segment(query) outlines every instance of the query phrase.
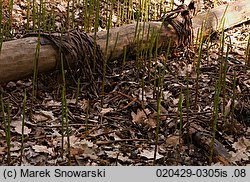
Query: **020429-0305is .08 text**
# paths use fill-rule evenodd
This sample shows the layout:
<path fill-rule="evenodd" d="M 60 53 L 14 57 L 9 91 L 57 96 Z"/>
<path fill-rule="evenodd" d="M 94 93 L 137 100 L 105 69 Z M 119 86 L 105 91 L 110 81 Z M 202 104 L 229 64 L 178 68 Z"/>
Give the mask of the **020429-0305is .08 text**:
<path fill-rule="evenodd" d="M 225 178 L 230 177 L 243 178 L 247 177 L 247 173 L 246 169 L 238 169 L 228 170 L 219 168 L 197 169 L 186 168 L 182 169 L 173 169 L 169 168 L 171 169 L 157 169 L 155 172 L 156 177 L 162 178 L 181 177 L 179 178 L 198 177 L 204 178 L 211 177 Z"/>

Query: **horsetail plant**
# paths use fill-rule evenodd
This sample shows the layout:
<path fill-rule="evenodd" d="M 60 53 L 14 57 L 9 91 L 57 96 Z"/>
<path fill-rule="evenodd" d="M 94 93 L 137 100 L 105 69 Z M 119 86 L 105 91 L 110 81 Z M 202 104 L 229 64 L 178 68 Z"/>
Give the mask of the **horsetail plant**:
<path fill-rule="evenodd" d="M 30 26 L 30 15 L 31 3 L 32 2 L 28 1 L 26 3 L 27 10 L 27 14 L 26 18 L 27 18 L 26 30 L 28 33 Z"/>
<path fill-rule="evenodd" d="M 181 88 L 179 96 L 178 106 L 178 110 L 177 113 L 178 111 L 179 121 L 179 142 L 178 155 L 176 163 L 177 166 L 178 164 L 180 159 L 180 155 L 182 147 L 182 142 L 181 138 L 182 139 L 183 123 L 183 109 L 182 102 L 183 104 L 182 88 Z"/>
<path fill-rule="evenodd" d="M 123 71 L 126 63 L 126 59 L 127 49 L 125 46 L 124 48 L 123 61 L 122 67 L 122 71 Z"/>
<path fill-rule="evenodd" d="M 20 162 L 20 166 L 22 163 L 23 154 L 24 146 L 24 134 L 25 118 L 25 114 L 27 99 L 26 89 L 25 88 L 24 93 L 23 106 L 22 121 L 22 128 L 21 133 L 22 131 L 21 138 L 21 147 Z"/>
<path fill-rule="evenodd" d="M 109 34 L 111 21 L 111 17 L 109 15 L 107 30 L 106 43 L 104 57 L 103 73 L 102 88 L 102 94 L 104 97 L 104 91 L 105 83 L 106 71 L 108 58 L 108 54 L 109 38 Z M 101 106 L 103 104 L 103 100 L 102 102 Z"/>
<path fill-rule="evenodd" d="M 161 99 L 162 91 L 162 87 L 161 82 L 162 84 L 161 77 L 160 75 L 158 78 L 158 84 L 159 84 L 157 88 L 158 88 L 156 93 L 157 105 L 157 122 L 155 136 L 155 141 L 154 156 L 154 165 L 156 162 L 156 157 L 158 150 L 159 137 L 160 125 L 161 108 Z"/>
<path fill-rule="evenodd" d="M 209 164 L 210 166 L 213 160 L 214 144 L 215 140 L 215 136 L 217 128 L 218 117 L 219 113 L 219 103 L 220 87 L 221 85 L 220 80 L 218 80 L 216 81 L 215 90 L 214 100 L 213 111 L 213 116 L 214 116 L 213 120 L 212 137 L 210 145 L 210 151 L 209 160 Z"/>
<path fill-rule="evenodd" d="M 213 0 L 214 9 L 217 5 L 217 0 Z"/>
<path fill-rule="evenodd" d="M 64 148 L 63 146 L 64 138 L 64 119 L 65 121 L 66 128 L 67 142 L 68 160 L 68 165 L 71 165 L 71 159 L 70 142 L 69 124 L 68 111 L 66 95 L 66 82 L 65 73 L 64 62 L 64 58 L 62 53 L 61 51 L 62 35 L 63 31 L 62 29 L 60 40 L 60 46 L 59 48 L 60 56 L 61 70 L 63 82 L 62 89 L 62 124 L 62 151 L 61 155 L 63 156 L 63 152 Z"/>
<path fill-rule="evenodd" d="M 157 67 L 156 65 L 155 72 L 154 84 L 157 89 L 156 91 L 157 107 L 157 120 L 155 140 L 154 160 L 154 165 L 156 161 L 156 156 L 158 148 L 159 137 L 160 125 L 161 109 L 162 92 L 163 88 L 164 80 L 165 73 L 166 63 L 164 63 L 164 68 L 163 70 L 159 69 L 158 84 L 157 88 L 156 85 L 156 77 Z M 166 61 L 168 57 L 170 52 L 171 41 L 169 41 L 169 43 L 166 55 Z M 154 93 L 153 96 L 155 95 Z"/>
<path fill-rule="evenodd" d="M 40 14 L 38 20 L 38 36 L 36 49 L 33 68 L 33 72 L 32 85 L 32 97 L 30 111 L 30 118 L 32 118 L 32 111 L 35 98 L 36 94 L 37 86 L 38 67 L 38 62 L 40 54 L 40 50 L 41 44 L 40 46 L 41 38 L 40 31 L 41 24 L 40 20 L 41 18 L 42 6 L 40 6 Z M 42 1 L 44 0 L 40 0 L 40 3 L 44 2 Z"/>
<path fill-rule="evenodd" d="M 43 32 L 46 32 L 47 31 L 46 16 L 46 0 L 42 1 L 44 0 L 41 0 L 40 4 L 41 3 L 40 7 L 41 6 L 42 19 L 43 25 Z"/>
<path fill-rule="evenodd" d="M 244 65 L 249 66 L 250 66 L 250 36 L 249 34 L 248 41 L 246 51 L 246 58 L 245 61 L 246 59 L 246 64 Z"/>
<path fill-rule="evenodd" d="M 142 48 L 143 44 L 142 46 L 142 40 L 140 39 L 143 39 L 144 33 L 144 25 L 139 24 L 141 25 L 139 25 L 139 30 L 137 35 L 136 46 L 136 65 L 138 69 L 139 70 L 141 69 L 141 64 L 140 57 L 143 49 Z M 139 71 L 137 72 L 137 76 L 139 79 Z M 142 30 L 141 28 L 142 25 Z"/>
<path fill-rule="evenodd" d="M 121 7 L 120 0 L 117 0 L 117 25 L 118 27 L 121 26 L 122 19 L 121 18 L 122 8 Z"/>
<path fill-rule="evenodd" d="M 127 15 L 128 15 L 127 18 L 129 20 L 133 20 L 134 18 L 133 5 L 133 1 L 131 0 L 129 0 L 128 8 L 127 12 L 128 10 Z"/>
<path fill-rule="evenodd" d="M 232 87 L 233 91 L 232 103 L 231 108 L 231 127 L 233 128 L 235 123 L 234 122 L 234 112 L 235 108 L 233 107 L 235 107 L 236 93 L 236 83 L 237 79 L 236 75 L 236 71 L 234 69 L 233 82 L 233 89 Z"/>
<path fill-rule="evenodd" d="M 63 116 L 62 114 L 62 129 L 64 126 L 64 119 L 65 121 L 66 128 L 67 144 L 68 160 L 68 164 L 70 167 L 71 163 L 71 157 L 70 142 L 70 138 L 69 125 L 68 110 L 66 96 L 66 89 L 65 84 L 62 89 L 62 110 L 64 114 Z M 62 133 L 62 137 L 64 136 Z M 64 132 L 64 128 L 63 131 L 61 132 Z M 62 141 L 63 143 L 63 140 Z M 63 151 L 63 148 L 62 149 Z"/>
<path fill-rule="evenodd" d="M 196 67 L 196 74 L 197 74 L 196 78 L 195 91 L 196 89 L 195 100 L 195 107 L 197 110 L 198 106 L 198 96 L 199 82 L 198 84 L 200 73 L 200 68 L 202 53 L 203 41 L 204 37 L 203 34 L 204 36 L 203 30 L 204 32 L 204 26 L 205 22 L 202 26 L 201 30 L 200 31 L 200 37 L 199 44 L 198 57 Z"/>
<path fill-rule="evenodd" d="M 223 95 L 222 93 L 223 97 L 223 107 L 222 111 L 223 115 L 223 120 L 225 124 L 226 120 L 226 114 L 227 116 L 226 109 L 226 85 L 227 87 L 226 83 L 226 80 L 228 65 L 229 48 L 229 45 L 227 45 L 226 57 L 225 58 L 223 62 L 223 85 L 222 89 L 223 87 L 222 91 Z"/>
<path fill-rule="evenodd" d="M 13 10 L 14 0 L 9 0 L 8 15 L 9 13 L 8 24 L 8 33 L 7 37 L 11 37 L 9 38 L 13 37 L 13 33 L 12 30 L 13 32 L 12 27 L 12 17 L 13 19 L 12 15 L 13 13 L 12 12 Z"/>
<path fill-rule="evenodd" d="M 219 23 L 219 27 L 218 25 L 217 29 L 218 33 L 220 29 L 224 29 L 225 20 L 225 16 L 228 8 L 228 5 L 227 5 L 224 11 L 221 19 Z"/>
<path fill-rule="evenodd" d="M 215 141 L 215 137 L 217 129 L 217 125 L 219 117 L 219 111 L 220 99 L 220 95 L 222 88 L 222 74 L 224 74 L 223 67 L 223 62 L 221 62 L 219 71 L 218 76 L 218 80 L 216 81 L 215 90 L 214 100 L 213 111 L 213 118 L 212 139 L 210 145 L 209 166 L 211 164 L 213 160 L 214 145 Z M 224 42 L 224 28 L 222 28 L 222 32 L 223 32 L 221 36 L 221 43 L 220 45 L 221 53 L 223 56 Z M 226 69 L 225 67 L 224 70 Z M 223 97 L 225 97 L 224 95 Z"/>
<path fill-rule="evenodd" d="M 76 2 L 75 1 L 77 0 L 72 0 L 72 27 L 73 31 L 75 28 L 75 13 L 76 11 L 75 6 L 77 6 Z"/>
<path fill-rule="evenodd" d="M 0 23 L 0 52 L 1 52 L 3 40 L 3 34 L 4 30 L 3 32 L 4 26 L 2 26 L 2 23 Z M 3 13 L 3 1 L 0 1 L 0 22 L 3 22 L 2 21 L 3 15 L 2 17 Z"/>
<path fill-rule="evenodd" d="M 0 96 L 1 102 L 1 108 L 3 115 L 3 122 L 5 130 L 5 134 L 7 147 L 7 161 L 8 165 L 10 165 L 10 161 L 11 157 L 10 152 L 10 118 L 9 114 L 10 116 L 9 109 L 9 104 L 8 102 L 7 109 L 7 115 L 8 125 L 6 124 L 7 120 L 6 122 L 5 109 L 3 100 L 3 96 L 2 92 Z"/>
<path fill-rule="evenodd" d="M 88 125 L 89 121 L 89 108 L 90 108 L 89 104 L 89 100 L 87 100 L 87 106 L 85 110 L 86 115 L 85 118 L 86 132 L 87 133 L 88 133 L 88 129 L 89 129 Z"/>
<path fill-rule="evenodd" d="M 96 43 L 97 38 L 97 34 L 99 25 L 99 20 L 98 22 L 99 18 L 100 10 L 100 5 L 98 0 L 96 2 L 96 7 L 95 5 L 96 10 L 95 17 L 94 32 L 94 55 L 98 54 L 97 53 L 97 41 Z M 97 59 L 96 61 L 96 56 L 94 56 L 93 65 L 93 72 L 95 72 L 96 63 Z"/>
<path fill-rule="evenodd" d="M 188 136 L 188 140 L 192 140 L 192 136 L 191 135 L 189 127 L 190 129 L 189 115 L 190 117 L 190 98 L 189 83 L 189 74 L 187 71 L 186 76 L 186 91 L 185 95 L 186 105 L 186 110 L 187 114 L 186 119 L 187 126 Z"/>
<path fill-rule="evenodd" d="M 65 87 L 63 87 L 62 92 L 62 107 L 61 122 L 61 158 L 63 158 L 64 152 L 64 133 L 65 129 L 64 131 L 65 124 L 64 119 L 65 121 L 65 114 L 66 116 L 65 111 L 65 95 L 64 97 L 65 93 Z"/>
<path fill-rule="evenodd" d="M 75 108 L 75 112 L 78 106 L 79 97 L 80 89 L 80 79 L 79 77 L 77 81 L 77 86 L 76 97 Z"/>
<path fill-rule="evenodd" d="M 66 30 L 69 30 L 70 26 L 70 0 L 68 0 L 67 3 L 67 10 L 66 23 L 66 27 L 65 25 Z"/>
<path fill-rule="evenodd" d="M 113 21 L 113 14 L 114 4 L 114 0 L 111 0 L 111 4 L 110 15 L 111 23 L 110 24 L 110 28 L 114 27 L 113 26 L 112 19 Z"/>
<path fill-rule="evenodd" d="M 148 78 L 150 81 L 151 77 L 151 73 L 150 71 L 152 67 L 153 52 L 154 45 L 153 47 L 154 43 L 154 36 L 152 36 L 156 33 L 154 33 L 154 29 L 152 29 L 152 32 L 149 26 L 148 34 L 150 34 L 149 53 L 148 52 L 149 56 L 148 54 L 149 58 L 148 71 Z"/>
<path fill-rule="evenodd" d="M 11 136 L 10 131 L 10 125 L 11 121 L 10 114 L 10 104 L 8 100 L 7 104 L 7 122 L 9 123 L 5 124 L 5 125 L 6 143 L 7 141 L 7 161 L 8 165 L 10 165 L 11 159 L 11 155 L 10 150 L 11 146 L 10 141 Z M 6 121 L 6 120 L 4 121 L 5 123 Z"/>
<path fill-rule="evenodd" d="M 37 2 L 33 0 L 32 9 L 32 24 L 33 28 L 32 26 L 32 31 L 35 32 L 36 27 L 37 13 Z"/>

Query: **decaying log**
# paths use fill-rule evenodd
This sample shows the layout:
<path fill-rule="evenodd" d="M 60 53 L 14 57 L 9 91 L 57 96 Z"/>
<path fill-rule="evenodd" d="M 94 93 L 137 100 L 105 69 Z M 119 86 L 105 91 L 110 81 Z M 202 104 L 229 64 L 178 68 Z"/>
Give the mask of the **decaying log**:
<path fill-rule="evenodd" d="M 38 43 L 37 37 L 31 37 L 11 41 L 3 42 L 2 49 L 0 53 L 0 83 L 6 83 L 13 80 L 16 80 L 27 77 L 33 73 L 34 63 L 36 53 L 37 41 Z M 58 56 L 57 50 L 51 45 L 41 45 L 39 56 L 39 72 L 48 72 L 54 70 L 56 66 L 56 59 Z"/>
<path fill-rule="evenodd" d="M 225 5 L 219 6 L 213 9 L 208 12 L 202 13 L 197 16 L 193 18 L 193 23 L 194 31 L 197 32 L 198 28 L 200 28 L 203 23 L 204 19 L 206 21 L 206 25 L 204 29 L 206 34 L 207 34 L 211 31 L 215 31 L 222 28 L 222 18 L 224 17 L 225 20 L 224 25 L 224 29 L 227 29 L 235 26 L 248 21 L 250 20 L 250 5 L 249 0 L 238 0 L 240 1 L 233 2 Z"/>
<path fill-rule="evenodd" d="M 120 27 L 111 29 L 109 34 L 108 47 L 106 52 L 106 42 L 107 32 L 97 32 L 97 43 L 100 47 L 103 53 L 107 52 L 107 58 L 110 60 L 114 60 L 123 56 L 125 46 L 129 50 L 136 49 L 135 32 L 140 32 L 139 41 L 144 43 L 145 46 L 148 39 L 149 41 L 153 31 L 159 33 L 159 46 L 163 46 L 168 44 L 168 40 L 172 39 L 172 42 L 177 42 L 178 36 L 174 28 L 170 26 L 164 27 L 161 22 L 150 22 L 146 23 L 140 23 L 137 30 L 136 24 L 127 25 Z M 34 65 L 37 43 L 38 42 L 36 37 L 28 37 L 21 39 L 5 42 L 2 45 L 2 49 L 0 53 L 0 83 L 6 83 L 13 80 L 17 80 L 28 76 L 32 74 Z M 250 5 L 248 0 L 242 0 L 230 4 L 226 13 L 225 27 L 228 28 L 243 22 L 249 20 L 250 16 Z M 39 65 L 39 72 L 46 72 L 53 71 L 56 67 L 58 56 L 58 50 L 53 46 L 47 43 L 46 38 L 41 37 L 41 44 L 38 63 Z M 205 32 L 208 33 L 211 29 L 216 30 L 218 24 L 223 16 L 226 7 L 225 5 L 211 10 L 208 17 Z M 196 35 L 197 30 L 200 28 L 207 16 L 207 13 L 203 13 L 197 15 L 193 20 L 194 35 Z M 72 61 L 68 64 L 74 64 Z M 148 31 L 149 27 L 151 31 Z"/>
<path fill-rule="evenodd" d="M 38 37 L 27 37 L 25 38 L 4 42 L 3 41 L 2 49 L 0 53 L 0 83 L 7 83 L 7 82 L 24 78 L 33 73 L 34 62 L 36 53 L 36 49 L 38 41 Z M 136 46 L 136 42 L 134 40 L 134 35 L 136 31 L 136 24 L 130 24 L 122 27 L 114 28 L 110 30 L 108 43 L 107 56 L 109 60 L 113 60 L 120 57 L 124 54 L 124 47 L 131 47 L 127 49 L 131 49 Z M 56 67 L 59 56 L 58 49 L 48 42 L 48 41 L 45 37 L 41 37 L 41 43 L 38 64 L 39 71 L 40 73 L 53 71 Z M 162 27 L 160 22 L 150 22 L 145 24 L 141 23 L 137 26 L 142 30 L 144 25 L 144 36 L 142 31 L 139 36 L 141 42 L 146 42 L 148 35 L 148 27 L 156 32 L 161 30 L 159 41 L 159 46 L 162 46 L 170 38 L 174 40 L 178 39 L 174 29 L 170 26 L 166 28 Z M 97 43 L 104 54 L 106 45 L 106 38 L 107 34 L 106 31 L 97 33 Z M 72 66 L 75 62 L 69 62 Z M 151 36 L 151 32 L 149 36 Z"/>
<path fill-rule="evenodd" d="M 198 144 L 198 147 L 201 147 L 209 159 L 211 150 L 210 152 L 212 146 L 211 144 L 213 143 L 213 162 L 219 162 L 223 164 L 224 165 L 229 165 L 231 161 L 231 156 L 222 143 L 221 143 L 216 139 L 214 139 L 214 142 L 212 142 L 212 133 L 206 130 L 200 126 L 194 123 L 192 123 L 190 124 L 189 133 L 192 137 L 192 139 L 197 146 Z"/>

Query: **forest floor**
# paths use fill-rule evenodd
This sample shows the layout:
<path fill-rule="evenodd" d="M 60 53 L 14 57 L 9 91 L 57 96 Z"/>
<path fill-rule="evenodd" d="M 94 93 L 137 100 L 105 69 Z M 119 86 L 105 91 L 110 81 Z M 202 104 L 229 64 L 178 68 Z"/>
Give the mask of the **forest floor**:
<path fill-rule="evenodd" d="M 76 106 L 77 85 L 69 84 L 66 91 L 66 100 L 68 109 L 69 141 L 65 129 L 62 143 L 62 120 L 61 77 L 56 72 L 38 75 L 38 85 L 36 97 L 32 109 L 32 118 L 28 117 L 31 106 L 32 86 L 32 77 L 14 82 L 10 82 L 2 88 L 3 100 L 6 109 L 8 104 L 10 108 L 11 128 L 11 161 L 7 160 L 6 130 L 3 123 L 3 112 L 0 110 L 0 165 L 19 165 L 21 150 L 21 133 L 22 127 L 24 88 L 27 92 L 27 101 L 24 132 L 25 139 L 22 161 L 22 165 L 121 165 L 209 165 L 209 151 L 205 146 L 201 146 L 189 133 L 189 122 L 211 134 L 213 129 L 214 113 L 214 104 L 216 85 L 221 62 L 225 57 L 220 57 L 220 35 L 217 35 L 211 43 L 204 43 L 200 69 L 200 76 L 198 82 L 198 93 L 196 89 L 196 77 L 195 66 L 198 54 L 191 58 L 185 56 L 184 51 L 180 49 L 176 50 L 166 59 L 164 50 L 150 60 L 145 60 L 145 65 L 140 67 L 133 56 L 128 56 L 123 67 L 119 61 L 114 61 L 108 64 L 112 71 L 106 78 L 108 83 L 105 87 L 105 95 L 97 98 L 90 98 L 86 89 L 87 85 L 82 83 Z M 246 64 L 246 51 L 250 28 L 250 21 L 225 31 L 226 36 L 225 43 L 230 46 L 226 76 L 226 85 L 225 92 L 219 95 L 219 102 L 216 138 L 223 146 L 230 156 L 227 164 L 220 160 L 214 159 L 211 165 L 246 165 L 250 165 L 250 66 Z M 25 34 L 26 18 L 27 11 L 26 0 L 14 1 L 13 14 L 13 32 L 14 38 L 20 38 Z M 154 76 L 163 66 L 166 61 L 166 67 L 162 90 L 160 123 L 157 150 L 155 156 L 155 148 L 157 121 L 155 91 L 155 81 Z M 57 7 L 56 30 L 60 32 L 62 25 L 62 21 L 67 10 L 67 1 L 46 0 L 48 7 L 53 5 Z M 200 11 L 204 11 L 214 6 L 211 0 L 201 1 Z M 105 1 L 100 1 L 100 19 L 105 20 Z M 81 11 L 76 13 L 76 26 L 81 30 L 82 26 Z M 146 70 L 149 62 L 158 69 Z M 113 20 L 114 26 L 116 25 L 116 14 L 114 10 Z M 182 103 L 182 116 L 179 115 L 180 103 Z M 151 0 L 152 7 L 155 7 L 156 1 Z M 2 20 L 7 22 L 8 18 L 4 16 Z M 105 26 L 104 25 L 98 28 L 100 32 Z M 221 4 L 228 2 L 225 0 L 220 0 Z M 68 149 L 68 141 L 70 145 L 70 157 Z M 183 125 L 180 132 L 180 119 Z M 187 83 L 187 73 L 190 73 L 189 78 Z M 170 6 L 166 3 L 166 8 Z"/>

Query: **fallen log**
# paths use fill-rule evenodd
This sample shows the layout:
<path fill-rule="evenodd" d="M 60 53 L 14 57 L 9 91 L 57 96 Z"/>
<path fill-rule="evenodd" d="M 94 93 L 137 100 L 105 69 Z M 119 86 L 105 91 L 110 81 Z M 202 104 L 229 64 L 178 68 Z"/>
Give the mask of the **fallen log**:
<path fill-rule="evenodd" d="M 158 47 L 163 47 L 167 45 L 169 40 L 173 42 L 178 42 L 178 36 L 176 30 L 171 25 L 165 26 L 167 27 L 162 26 L 162 22 L 149 22 L 147 23 L 131 24 L 111 29 L 109 33 L 108 47 L 106 51 L 106 43 L 107 31 L 97 32 L 96 42 L 100 47 L 101 51 L 106 55 L 109 60 L 113 60 L 122 57 L 124 53 L 124 48 L 127 47 L 136 49 L 137 42 L 136 44 L 135 38 L 136 32 L 140 32 L 139 37 L 139 41 L 146 44 L 152 35 L 152 31 L 158 33 L 159 39 Z M 3 42 L 0 54 L 0 84 L 5 83 L 27 77 L 33 73 L 34 63 L 38 41 L 38 37 L 29 37 L 21 39 Z M 243 0 L 232 3 L 230 3 L 228 7 L 225 5 L 212 9 L 209 13 L 202 13 L 193 18 L 194 37 L 197 31 L 202 25 L 205 20 L 206 23 L 204 33 L 208 34 L 211 30 L 215 31 L 220 23 L 226 8 L 227 10 L 225 17 L 225 27 L 228 28 L 244 22 L 250 20 L 250 5 L 248 0 Z M 38 67 L 40 73 L 53 71 L 56 67 L 59 56 L 58 49 L 53 46 L 45 37 L 41 37 L 41 43 L 38 61 Z M 74 65 L 73 61 L 68 63 Z"/>
<path fill-rule="evenodd" d="M 202 25 L 204 20 L 206 21 L 205 32 L 206 34 L 212 31 L 217 31 L 217 30 L 222 28 L 222 19 L 224 18 L 225 20 L 224 25 L 224 29 L 232 28 L 233 27 L 242 23 L 246 22 L 250 20 L 250 5 L 249 0 L 238 0 L 238 1 L 230 3 L 225 5 L 219 6 L 207 12 L 199 14 L 193 18 L 193 23 L 194 31 L 197 32 L 198 28 Z"/>
<path fill-rule="evenodd" d="M 204 152 L 208 159 L 208 162 L 211 154 L 211 147 L 213 148 L 212 157 L 212 161 L 215 162 L 219 162 L 224 165 L 229 165 L 231 162 L 231 156 L 230 154 L 222 143 L 216 139 L 214 139 L 214 142 L 212 138 L 213 138 L 212 133 L 206 130 L 200 126 L 194 123 L 191 123 L 190 126 L 189 131 L 189 135 L 193 136 L 192 137 L 193 142 L 197 145 L 197 147 L 201 148 Z"/>

